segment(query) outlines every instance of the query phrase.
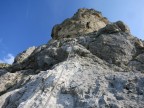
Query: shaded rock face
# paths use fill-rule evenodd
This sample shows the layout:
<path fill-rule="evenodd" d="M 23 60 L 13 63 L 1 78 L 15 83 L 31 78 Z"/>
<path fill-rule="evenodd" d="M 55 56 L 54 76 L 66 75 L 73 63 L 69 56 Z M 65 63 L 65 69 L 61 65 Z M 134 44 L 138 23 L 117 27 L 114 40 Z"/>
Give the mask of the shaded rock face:
<path fill-rule="evenodd" d="M 97 34 L 99 35 L 100 34 L 110 34 L 119 32 L 130 33 L 130 31 L 127 25 L 125 25 L 122 21 L 118 21 L 114 23 L 107 24 L 106 27 L 103 28 L 99 30 Z"/>
<path fill-rule="evenodd" d="M 59 46 L 59 41 L 58 43 L 56 42 L 55 42 L 51 45 L 43 45 L 36 48 L 31 55 L 30 55 L 24 60 L 20 63 L 14 63 L 8 70 L 12 72 L 18 71 L 21 70 L 29 69 L 38 70 L 45 70 L 49 69 L 54 65 L 65 60 L 67 58 L 68 54 L 67 52 L 60 47 Z M 20 57 L 18 56 L 17 56 L 18 58 Z M 56 43 L 57 45 L 54 44 Z M 21 58 L 21 55 L 20 56 Z"/>
<path fill-rule="evenodd" d="M 90 43 L 89 46 L 89 50 L 95 55 L 96 55 L 102 59 L 106 60 L 109 63 L 120 65 L 121 64 L 126 64 L 132 59 L 134 54 L 136 53 L 135 48 L 131 42 L 126 38 L 130 37 L 130 35 L 125 33 L 123 33 L 117 32 L 119 33 L 109 34 L 109 36 L 106 35 L 108 34 L 102 34 L 96 38 L 96 40 Z"/>
<path fill-rule="evenodd" d="M 77 13 L 71 18 L 67 19 L 61 24 L 55 25 L 53 28 L 52 33 L 52 37 L 53 39 L 57 39 L 65 37 L 75 37 L 75 36 L 87 34 L 92 32 L 97 31 L 101 28 L 105 27 L 109 22 L 106 18 L 101 15 L 101 13 L 92 9 L 88 9 L 82 8 L 84 9 L 79 9 Z"/>
<path fill-rule="evenodd" d="M 132 36 L 128 27 L 121 21 L 106 24 L 103 28 L 99 28 L 96 32 L 93 27 L 94 32 L 81 34 L 81 36 L 77 34 L 67 37 L 54 38 L 50 40 L 47 44 L 42 45 L 38 47 L 33 47 L 21 53 L 15 58 L 15 62 L 9 67 L 0 69 L 0 107 L 3 108 L 143 108 L 144 106 L 144 42 L 137 38 Z M 90 16 L 97 11 L 86 9 L 80 9 L 71 19 L 79 19 L 83 20 L 83 17 L 81 18 L 82 13 Z M 67 28 L 62 24 L 62 30 Z M 62 33 L 66 36 L 68 32 Z M 85 31 L 86 28 L 79 28 Z"/>

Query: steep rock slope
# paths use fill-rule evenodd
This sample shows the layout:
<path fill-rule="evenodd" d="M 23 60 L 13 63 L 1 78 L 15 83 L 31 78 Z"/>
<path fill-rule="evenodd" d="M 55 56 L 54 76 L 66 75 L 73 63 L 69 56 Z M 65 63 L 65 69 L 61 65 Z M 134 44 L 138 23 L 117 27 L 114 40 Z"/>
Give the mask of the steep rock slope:
<path fill-rule="evenodd" d="M 141 40 L 131 35 L 129 28 L 121 21 L 111 23 L 107 20 L 99 20 L 104 18 L 100 13 L 92 9 L 79 9 L 77 13 L 73 17 L 54 27 L 52 33 L 52 39 L 47 44 L 37 47 L 33 47 L 21 53 L 15 58 L 15 62 L 10 67 L 4 68 L 0 70 L 0 107 L 5 108 L 144 108 L 144 76 L 143 72 L 144 68 L 144 42 Z M 91 24 L 95 24 L 88 29 L 83 26 L 82 27 L 80 22 L 87 22 L 87 21 Z M 80 27 L 76 27 L 70 28 L 73 24 L 75 27 L 76 21 Z M 87 23 L 83 23 L 82 25 L 87 25 Z M 62 29 L 56 29 L 60 27 Z"/>

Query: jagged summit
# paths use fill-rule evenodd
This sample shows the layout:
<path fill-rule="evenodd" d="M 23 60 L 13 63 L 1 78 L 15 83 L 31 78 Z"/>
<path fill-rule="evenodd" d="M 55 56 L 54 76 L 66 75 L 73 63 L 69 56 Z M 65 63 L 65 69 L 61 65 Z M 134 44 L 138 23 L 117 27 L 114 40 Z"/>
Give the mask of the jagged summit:
<path fill-rule="evenodd" d="M 51 34 L 53 39 L 69 38 L 82 36 L 87 35 L 94 32 L 102 31 L 106 33 L 115 32 L 123 32 L 130 33 L 130 30 L 127 25 L 122 22 L 123 21 L 118 21 L 114 23 L 110 22 L 107 18 L 102 16 L 101 12 L 97 11 L 93 9 L 80 8 L 74 15 L 74 16 L 65 20 L 60 24 L 55 25 L 52 30 L 52 34 Z"/>
<path fill-rule="evenodd" d="M 129 28 L 121 21 L 113 22 L 109 22 L 106 18 L 102 17 L 101 13 L 92 9 L 79 9 L 77 13 L 71 18 L 66 20 L 62 24 L 56 25 L 53 29 L 52 34 L 53 38 L 46 44 L 37 47 L 33 47 L 29 48 L 16 56 L 14 63 L 10 66 L 1 66 L 0 73 L 0 107 L 3 108 L 144 108 L 144 41 L 141 40 L 133 36 L 130 32 Z"/>
<path fill-rule="evenodd" d="M 65 20 L 60 24 L 54 26 L 52 32 L 52 38 L 55 39 L 66 37 L 73 37 L 86 34 L 96 31 L 97 31 L 102 28 L 106 26 L 109 22 L 107 19 L 107 18 L 102 16 L 101 12 L 97 11 L 93 10 L 95 9 L 91 9 L 81 8 L 83 9 L 79 9 L 74 15 L 74 16 Z"/>

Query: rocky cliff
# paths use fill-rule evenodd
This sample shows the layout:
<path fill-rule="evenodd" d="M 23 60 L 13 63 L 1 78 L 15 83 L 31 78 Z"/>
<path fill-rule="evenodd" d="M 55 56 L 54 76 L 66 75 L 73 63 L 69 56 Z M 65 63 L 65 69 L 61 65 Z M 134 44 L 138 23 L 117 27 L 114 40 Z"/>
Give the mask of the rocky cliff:
<path fill-rule="evenodd" d="M 79 9 L 74 16 L 55 26 L 52 31 L 52 39 L 46 44 L 36 47 L 32 47 L 25 51 L 17 55 L 13 64 L 10 66 L 5 67 L 0 69 L 0 107 L 3 108 L 143 108 L 144 106 L 144 41 L 137 38 L 132 35 L 128 27 L 122 21 L 112 22 L 108 21 L 101 13 L 92 9 Z"/>

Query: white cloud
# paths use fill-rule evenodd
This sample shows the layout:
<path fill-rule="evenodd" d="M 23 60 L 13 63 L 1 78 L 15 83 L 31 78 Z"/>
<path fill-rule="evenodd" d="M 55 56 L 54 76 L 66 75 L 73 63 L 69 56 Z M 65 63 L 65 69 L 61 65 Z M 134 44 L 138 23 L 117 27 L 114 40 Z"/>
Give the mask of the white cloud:
<path fill-rule="evenodd" d="M 10 54 L 8 54 L 2 59 L 0 59 L 0 63 L 5 63 L 12 64 L 14 60 L 14 56 L 13 55 L 9 53 Z"/>

